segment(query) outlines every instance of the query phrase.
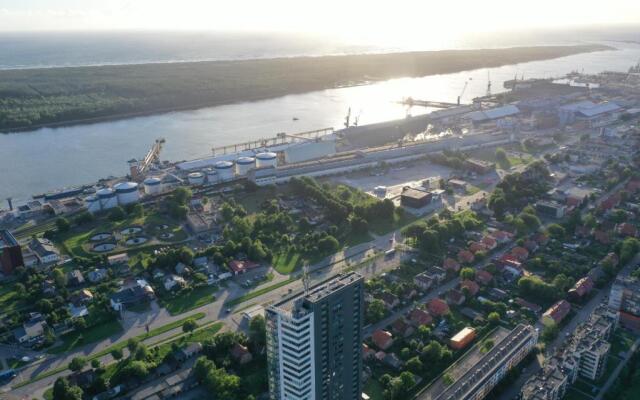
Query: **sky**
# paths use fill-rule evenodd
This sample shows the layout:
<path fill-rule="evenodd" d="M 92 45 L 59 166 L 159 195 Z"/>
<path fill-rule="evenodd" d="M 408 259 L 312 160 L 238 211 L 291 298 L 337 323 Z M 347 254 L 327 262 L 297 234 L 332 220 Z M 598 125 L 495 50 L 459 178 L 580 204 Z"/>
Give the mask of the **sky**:
<path fill-rule="evenodd" d="M 383 39 L 387 37 L 414 37 L 420 35 L 440 35 L 453 36 L 461 34 L 542 28 L 569 28 L 576 26 L 606 24 L 640 24 L 640 0 L 535 0 L 523 1 L 501 0 L 318 0 L 148 0 L 0 0 L 0 31 L 101 30 L 187 30 L 304 32 L 339 36 L 357 39 Z"/>

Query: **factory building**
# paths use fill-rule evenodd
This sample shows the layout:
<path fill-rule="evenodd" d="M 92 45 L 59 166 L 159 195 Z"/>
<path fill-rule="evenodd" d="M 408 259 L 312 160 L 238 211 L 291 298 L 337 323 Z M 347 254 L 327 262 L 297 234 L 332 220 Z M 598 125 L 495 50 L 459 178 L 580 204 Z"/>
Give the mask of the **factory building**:
<path fill-rule="evenodd" d="M 273 400 L 304 399 L 310 400 L 349 399 L 360 399 L 362 391 L 362 359 L 364 278 L 352 272 L 330 278 L 301 292 L 274 304 L 266 310 L 269 398 Z"/>
<path fill-rule="evenodd" d="M 153 195 L 158 194 L 162 192 L 162 181 L 160 178 L 156 177 L 148 177 L 150 178 L 146 178 L 143 182 L 144 190 L 145 194 L 149 195 Z"/>
<path fill-rule="evenodd" d="M 215 164 L 215 169 L 217 173 L 219 181 L 222 182 L 228 181 L 234 178 L 234 163 L 229 161 L 220 161 Z"/>
<path fill-rule="evenodd" d="M 237 176 L 246 176 L 249 171 L 254 168 L 255 168 L 255 158 L 251 157 L 241 157 L 236 160 L 236 171 L 235 171 Z"/>
<path fill-rule="evenodd" d="M 139 198 L 138 184 L 134 182 L 122 182 L 114 185 L 114 189 L 117 196 L 118 204 L 121 206 L 138 202 Z"/>
<path fill-rule="evenodd" d="M 327 157 L 336 153 L 336 144 L 335 140 L 323 140 L 317 141 L 303 142 L 291 145 L 284 150 L 284 159 L 287 164 L 293 164 Z"/>
<path fill-rule="evenodd" d="M 24 266 L 23 254 L 20 245 L 12 234 L 7 230 L 0 230 L 0 271 L 5 275 L 11 274 L 17 267 Z"/>

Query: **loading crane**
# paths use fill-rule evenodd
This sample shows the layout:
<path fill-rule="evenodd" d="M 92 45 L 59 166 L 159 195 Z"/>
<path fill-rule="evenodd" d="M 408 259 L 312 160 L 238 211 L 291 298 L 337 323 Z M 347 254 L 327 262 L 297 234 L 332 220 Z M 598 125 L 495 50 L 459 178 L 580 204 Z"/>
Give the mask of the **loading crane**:
<path fill-rule="evenodd" d="M 149 169 L 151 165 L 158 162 L 161 151 L 166 140 L 163 138 L 157 138 L 154 143 L 144 158 L 140 161 L 134 159 L 129 161 L 131 179 L 135 180 L 141 180 Z"/>
<path fill-rule="evenodd" d="M 491 96 L 491 87 L 492 85 L 490 76 L 490 72 L 491 71 L 487 70 L 488 79 L 487 88 L 486 96 L 488 97 Z"/>
<path fill-rule="evenodd" d="M 471 82 L 472 78 L 469 78 L 465 83 L 461 92 L 457 98 L 457 105 L 460 105 L 462 96 L 463 96 L 468 86 L 470 80 Z"/>

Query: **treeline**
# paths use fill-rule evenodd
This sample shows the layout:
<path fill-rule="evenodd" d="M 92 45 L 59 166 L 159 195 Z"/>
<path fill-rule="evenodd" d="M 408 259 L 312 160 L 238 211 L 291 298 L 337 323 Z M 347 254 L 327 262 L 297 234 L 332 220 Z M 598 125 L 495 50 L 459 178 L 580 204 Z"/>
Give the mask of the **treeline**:
<path fill-rule="evenodd" d="M 534 203 L 537 199 L 548 191 L 550 187 L 550 173 L 544 162 L 540 161 L 536 161 L 528 166 L 522 173 L 515 173 L 505 176 L 490 196 L 488 204 L 489 208 L 500 218 L 507 212 L 513 210 L 518 210 L 527 205 Z"/>
<path fill-rule="evenodd" d="M 440 213 L 439 217 L 432 217 L 426 221 L 421 221 L 409 226 L 403 232 L 405 237 L 412 238 L 416 241 L 416 247 L 422 251 L 431 254 L 440 254 L 446 250 L 447 243 L 452 239 L 463 239 L 465 231 L 470 231 L 477 230 L 482 227 L 483 223 L 473 211 L 468 210 L 453 214 L 450 211 L 446 210 Z"/>
<path fill-rule="evenodd" d="M 383 80 L 400 77 L 416 77 L 560 57 L 578 53 L 608 49 L 605 45 L 583 45 L 579 46 L 544 46 L 497 49 L 418 52 L 403 53 L 226 61 L 83 67 L 12 70 L 0 71 L 0 130 L 27 129 L 40 125 L 67 123 L 95 118 L 124 117 L 137 114 L 154 113 L 264 99 L 343 86 L 376 79 Z"/>

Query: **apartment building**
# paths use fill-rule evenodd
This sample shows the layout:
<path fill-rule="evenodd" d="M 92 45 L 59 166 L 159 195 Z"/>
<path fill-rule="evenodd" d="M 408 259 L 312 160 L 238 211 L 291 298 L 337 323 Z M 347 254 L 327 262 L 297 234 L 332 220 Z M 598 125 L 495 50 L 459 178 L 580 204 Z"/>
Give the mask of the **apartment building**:
<path fill-rule="evenodd" d="M 612 286 L 609 298 L 609 308 L 619 312 L 619 321 L 621 325 L 640 334 L 640 281 L 636 278 L 632 277 L 627 274 L 620 274 Z"/>
<path fill-rule="evenodd" d="M 270 399 L 275 400 L 358 400 L 362 392 L 361 376 L 362 366 L 361 350 L 363 335 L 363 313 L 364 279 L 355 272 L 335 276 L 270 306 L 266 311 L 268 372 Z"/>

